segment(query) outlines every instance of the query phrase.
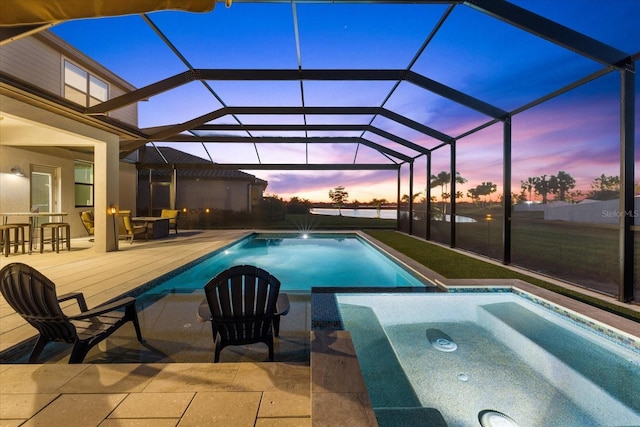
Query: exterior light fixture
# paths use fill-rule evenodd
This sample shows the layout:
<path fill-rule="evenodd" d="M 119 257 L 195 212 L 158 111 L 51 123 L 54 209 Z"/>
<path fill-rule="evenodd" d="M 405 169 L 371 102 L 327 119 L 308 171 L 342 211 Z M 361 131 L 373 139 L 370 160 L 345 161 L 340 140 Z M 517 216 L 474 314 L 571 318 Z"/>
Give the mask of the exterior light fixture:
<path fill-rule="evenodd" d="M 186 207 L 181 210 L 185 213 L 187 212 L 187 208 Z"/>
<path fill-rule="evenodd" d="M 208 208 L 206 208 L 205 211 L 205 213 L 210 213 L 210 209 Z"/>
<path fill-rule="evenodd" d="M 19 166 L 14 166 L 16 167 L 11 168 L 10 172 L 15 175 L 17 176 L 24 177 L 25 175 L 23 171 Z"/>
<path fill-rule="evenodd" d="M 109 207 L 108 212 L 112 217 L 113 230 L 114 236 L 114 246 L 116 250 L 119 250 L 118 243 L 118 234 L 116 226 L 116 219 L 115 217 L 117 213 L 117 208 L 116 206 L 113 206 Z"/>

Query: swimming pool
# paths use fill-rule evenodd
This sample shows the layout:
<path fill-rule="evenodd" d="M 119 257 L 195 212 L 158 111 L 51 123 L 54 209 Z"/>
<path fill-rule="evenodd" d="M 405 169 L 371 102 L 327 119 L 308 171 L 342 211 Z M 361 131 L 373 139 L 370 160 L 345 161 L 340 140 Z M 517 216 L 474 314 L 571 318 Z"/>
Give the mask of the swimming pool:
<path fill-rule="evenodd" d="M 424 425 L 444 420 L 448 426 L 607 426 L 640 425 L 640 340 L 587 318 L 568 318 L 559 314 L 567 310 L 557 306 L 557 310 L 546 309 L 552 304 L 519 291 L 515 294 L 507 291 L 478 293 L 356 295 L 338 293 L 336 297 L 344 328 L 350 331 L 373 406 L 381 426 Z"/>
<path fill-rule="evenodd" d="M 213 253 L 169 278 L 160 278 L 147 293 L 164 293 L 176 291 L 202 290 L 205 284 L 218 273 L 234 265 L 250 264 L 265 269 L 281 281 L 281 291 L 310 291 L 312 287 L 416 287 L 435 286 L 381 252 L 356 234 L 339 233 L 331 234 L 256 233 L 228 247 Z"/>

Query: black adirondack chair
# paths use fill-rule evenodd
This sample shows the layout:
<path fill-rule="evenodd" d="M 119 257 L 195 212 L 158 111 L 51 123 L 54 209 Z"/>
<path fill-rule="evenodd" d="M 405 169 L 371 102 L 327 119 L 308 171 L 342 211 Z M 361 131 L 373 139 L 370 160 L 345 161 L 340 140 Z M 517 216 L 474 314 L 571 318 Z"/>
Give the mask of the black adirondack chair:
<path fill-rule="evenodd" d="M 110 335 L 128 321 L 132 321 L 139 341 L 143 341 L 140 330 L 135 304 L 135 298 L 127 297 L 88 310 L 83 294 L 78 292 L 70 293 L 57 297 L 54 283 L 44 275 L 28 265 L 20 263 L 11 263 L 0 270 L 0 291 L 10 306 L 41 333 L 29 357 L 29 363 L 35 363 L 49 341 L 73 343 L 69 363 L 81 363 L 90 349 Z M 76 299 L 81 311 L 79 315 L 65 316 L 59 302 Z"/>
<path fill-rule="evenodd" d="M 254 266 L 242 265 L 232 267 L 220 273 L 206 284 L 204 289 L 206 297 L 202 302 L 198 310 L 198 316 L 200 320 L 210 320 L 212 324 L 212 330 L 215 349 L 214 362 L 219 362 L 220 352 L 224 347 L 257 343 L 263 342 L 268 346 L 270 362 L 274 360 L 274 352 L 273 337 L 278 335 L 279 317 L 288 313 L 289 309 L 289 303 L 287 295 L 279 293 L 280 281 L 265 270 Z"/>

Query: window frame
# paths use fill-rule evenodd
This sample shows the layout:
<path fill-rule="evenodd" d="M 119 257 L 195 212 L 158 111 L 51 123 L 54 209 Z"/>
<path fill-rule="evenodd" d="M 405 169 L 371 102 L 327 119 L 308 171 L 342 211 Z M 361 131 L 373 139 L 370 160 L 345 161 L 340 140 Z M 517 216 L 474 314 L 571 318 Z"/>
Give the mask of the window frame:
<path fill-rule="evenodd" d="M 62 84 L 63 92 L 62 96 L 66 99 L 84 106 L 88 107 L 108 100 L 110 93 L 110 87 L 109 83 L 83 67 L 64 57 L 62 65 Z M 83 80 L 82 85 L 74 85 L 70 78 L 68 80 L 68 71 L 75 72 L 77 68 L 78 72 L 76 76 Z M 94 86 L 104 90 L 104 100 L 100 95 L 101 90 L 91 91 Z M 78 103 L 80 96 L 84 97 L 84 103 Z M 77 96 L 71 96 L 74 92 Z"/>
<path fill-rule="evenodd" d="M 77 158 L 74 162 L 74 204 L 76 208 L 90 208 L 94 207 L 95 201 L 95 174 L 94 163 L 82 160 L 77 160 Z M 78 164 L 81 164 L 86 171 L 86 165 L 90 166 L 90 182 L 79 182 L 77 178 Z M 89 188 L 90 196 L 90 204 L 78 204 L 78 192 L 79 188 Z"/>

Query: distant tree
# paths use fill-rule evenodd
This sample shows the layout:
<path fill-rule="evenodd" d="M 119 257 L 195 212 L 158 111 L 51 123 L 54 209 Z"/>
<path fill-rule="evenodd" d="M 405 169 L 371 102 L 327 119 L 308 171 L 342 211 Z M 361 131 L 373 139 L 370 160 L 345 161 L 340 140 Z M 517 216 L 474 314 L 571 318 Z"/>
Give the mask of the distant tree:
<path fill-rule="evenodd" d="M 332 201 L 339 211 L 339 215 L 341 216 L 341 208 L 343 204 L 347 203 L 348 199 L 348 192 L 346 191 L 344 186 L 338 186 L 329 191 L 329 197 Z"/>
<path fill-rule="evenodd" d="M 512 193 L 511 195 L 511 199 L 513 204 L 518 204 L 518 203 L 526 201 L 526 195 L 523 190 L 519 193 Z"/>
<path fill-rule="evenodd" d="M 490 182 L 483 182 L 475 187 L 467 191 L 467 196 L 473 200 L 476 205 L 478 205 L 482 196 L 485 196 L 485 200 L 484 203 L 487 204 L 490 202 L 490 195 L 497 191 L 497 184 Z"/>
<path fill-rule="evenodd" d="M 532 192 L 534 188 L 536 180 L 536 178 L 534 177 L 528 177 L 526 181 L 521 181 L 521 186 L 522 190 L 528 192 L 529 196 L 529 201 L 532 201 Z"/>
<path fill-rule="evenodd" d="M 592 190 L 589 193 L 587 197 L 596 200 L 610 200 L 619 198 L 620 186 L 620 181 L 619 176 L 607 176 L 603 174 L 602 175 L 594 179 L 591 185 Z"/>
<path fill-rule="evenodd" d="M 467 197 L 471 198 L 475 205 L 477 206 L 479 202 L 480 198 L 480 196 L 478 193 L 478 188 L 476 187 L 477 188 L 472 188 L 467 190 Z"/>
<path fill-rule="evenodd" d="M 287 209 L 285 204 L 281 198 L 268 196 L 270 197 L 264 197 L 258 207 L 259 214 L 264 220 L 271 221 L 280 221 L 286 218 Z"/>
<path fill-rule="evenodd" d="M 583 199 L 584 199 L 585 196 L 581 190 L 575 190 L 577 191 L 572 191 L 568 192 L 567 201 L 574 203 L 575 203 Z"/>
<path fill-rule="evenodd" d="M 451 174 L 445 171 L 441 171 L 436 175 L 432 175 L 431 178 L 430 187 L 432 188 L 440 186 L 441 188 L 441 195 L 443 202 L 443 213 L 447 214 L 446 213 L 446 201 L 451 195 L 447 192 L 449 183 L 451 182 Z M 456 172 L 456 183 L 463 184 L 467 182 L 467 179 L 461 176 L 459 172 Z"/>
<path fill-rule="evenodd" d="M 405 194 L 401 197 L 401 203 L 408 204 L 409 202 L 409 195 Z M 412 199 L 413 200 L 414 200 L 422 194 L 422 192 L 418 192 L 418 193 L 413 194 Z"/>
<path fill-rule="evenodd" d="M 542 203 L 546 205 L 548 198 L 548 194 L 550 191 L 549 184 L 549 180 L 547 179 L 547 175 L 542 175 L 538 177 L 534 177 L 534 188 L 537 194 L 539 194 L 542 198 Z"/>
<path fill-rule="evenodd" d="M 491 194 L 495 193 L 497 190 L 497 184 L 495 184 L 490 181 L 488 182 L 483 182 L 478 186 L 476 187 L 480 196 L 487 196 L 488 200 L 485 199 L 485 202 L 488 203 L 491 201 Z"/>
<path fill-rule="evenodd" d="M 294 214 L 305 214 L 309 212 L 313 204 L 307 199 L 302 199 L 296 196 L 290 198 L 289 202 L 286 203 L 287 213 Z"/>
<path fill-rule="evenodd" d="M 383 204 L 387 203 L 387 200 L 383 198 L 381 199 L 379 199 L 375 198 L 371 200 L 370 204 L 376 207 L 376 218 L 378 218 L 380 217 L 380 213 L 381 207 Z"/>
<path fill-rule="evenodd" d="M 569 174 L 563 171 L 559 171 L 557 175 L 552 175 L 549 180 L 549 191 L 554 194 L 558 194 L 558 200 L 565 201 L 567 192 L 575 187 L 575 179 Z"/>

